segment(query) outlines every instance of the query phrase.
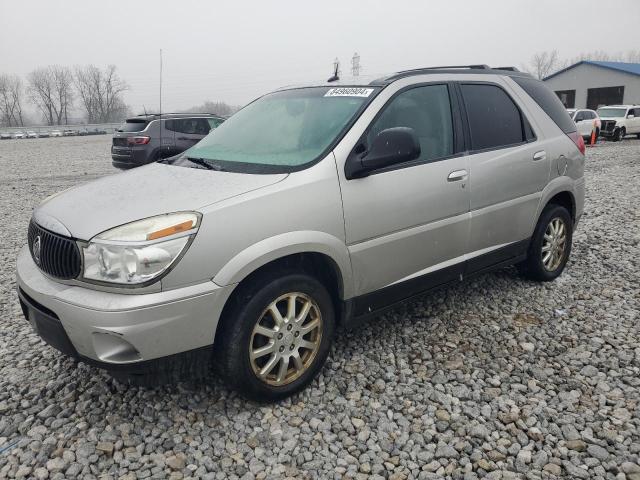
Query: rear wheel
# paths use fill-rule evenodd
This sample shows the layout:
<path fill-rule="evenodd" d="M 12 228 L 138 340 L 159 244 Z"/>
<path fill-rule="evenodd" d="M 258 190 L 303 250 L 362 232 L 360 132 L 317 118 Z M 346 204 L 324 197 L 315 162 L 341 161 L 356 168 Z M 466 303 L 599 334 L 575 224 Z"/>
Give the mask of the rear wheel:
<path fill-rule="evenodd" d="M 335 326 L 335 316 L 332 298 L 326 288 L 316 278 L 300 273 L 291 273 L 280 276 L 263 277 L 250 282 L 234 299 L 235 305 L 224 319 L 216 341 L 216 366 L 220 374 L 245 397 L 259 402 L 274 401 L 290 395 L 306 387 L 320 371 L 329 353 Z"/>
<path fill-rule="evenodd" d="M 564 269 L 571 251 L 573 222 L 567 209 L 563 206 L 555 204 L 550 204 L 543 210 L 530 243 L 527 259 L 517 266 L 520 272 L 527 278 L 538 281 L 551 281 L 558 277 Z"/>

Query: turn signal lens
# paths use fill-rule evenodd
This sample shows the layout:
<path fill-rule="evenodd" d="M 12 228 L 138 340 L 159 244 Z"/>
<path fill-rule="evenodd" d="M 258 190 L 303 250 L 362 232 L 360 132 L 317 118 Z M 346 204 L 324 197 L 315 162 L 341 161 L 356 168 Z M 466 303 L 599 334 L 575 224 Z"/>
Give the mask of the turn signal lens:
<path fill-rule="evenodd" d="M 159 230 L 152 232 L 147 235 L 147 240 L 153 240 L 161 238 L 172 235 L 178 233 L 190 230 L 193 226 L 193 220 L 189 220 L 184 222 Z"/>

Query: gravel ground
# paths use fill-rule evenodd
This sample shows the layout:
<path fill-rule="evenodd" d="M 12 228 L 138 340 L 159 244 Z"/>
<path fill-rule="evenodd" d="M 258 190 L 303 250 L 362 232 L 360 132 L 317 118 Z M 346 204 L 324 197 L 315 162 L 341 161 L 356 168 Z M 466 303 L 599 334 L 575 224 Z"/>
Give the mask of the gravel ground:
<path fill-rule="evenodd" d="M 536 479 L 541 478 L 594 478 L 640 480 L 640 351 L 638 254 L 640 250 L 640 141 L 629 140 L 588 150 L 586 213 L 575 235 L 573 253 L 566 272 L 553 283 L 541 285 L 521 280 L 511 268 L 429 295 L 366 324 L 357 331 L 340 335 L 322 375 L 304 393 L 276 405 L 260 406 L 244 401 L 213 378 L 210 385 L 183 384 L 152 389 L 125 387 L 100 371 L 64 358 L 39 340 L 22 317 L 14 290 L 15 257 L 25 238 L 32 207 L 48 195 L 97 176 L 113 173 L 108 152 L 109 137 L 88 137 L 0 142 L 0 259 L 4 267 L 0 273 L 0 478 L 368 478 Z"/>

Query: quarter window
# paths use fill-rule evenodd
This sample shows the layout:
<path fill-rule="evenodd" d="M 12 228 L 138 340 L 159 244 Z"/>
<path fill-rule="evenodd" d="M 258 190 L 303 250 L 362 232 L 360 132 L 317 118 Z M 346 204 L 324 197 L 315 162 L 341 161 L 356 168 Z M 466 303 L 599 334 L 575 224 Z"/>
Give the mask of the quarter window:
<path fill-rule="evenodd" d="M 479 150 L 503 147 L 518 144 L 533 138 L 533 133 L 525 118 L 524 122 L 520 111 L 511 98 L 500 88 L 494 85 L 478 84 L 463 84 L 461 87 L 465 105 L 471 137 L 472 149 Z"/>
<path fill-rule="evenodd" d="M 448 87 L 444 85 L 428 85 L 410 89 L 399 94 L 388 103 L 381 114 L 375 121 L 367 135 L 367 145 L 371 145 L 374 138 L 377 134 L 386 129 L 396 127 L 409 127 L 414 131 L 420 143 L 421 149 L 421 155 L 418 161 L 429 161 L 448 156 L 453 154 L 453 132 L 451 108 Z"/>

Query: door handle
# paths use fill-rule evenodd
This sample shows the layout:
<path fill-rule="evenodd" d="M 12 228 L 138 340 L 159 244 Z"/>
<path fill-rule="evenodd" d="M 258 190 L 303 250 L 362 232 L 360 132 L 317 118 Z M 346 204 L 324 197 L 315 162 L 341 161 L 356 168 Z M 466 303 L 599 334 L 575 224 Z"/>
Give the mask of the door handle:
<path fill-rule="evenodd" d="M 534 161 L 545 160 L 546 158 L 546 153 L 543 149 L 543 151 L 539 151 L 535 153 L 534 152 L 533 159 Z"/>
<path fill-rule="evenodd" d="M 450 182 L 463 180 L 467 178 L 468 174 L 467 170 L 461 169 L 463 170 L 457 170 L 453 171 L 448 175 L 447 180 Z"/>

